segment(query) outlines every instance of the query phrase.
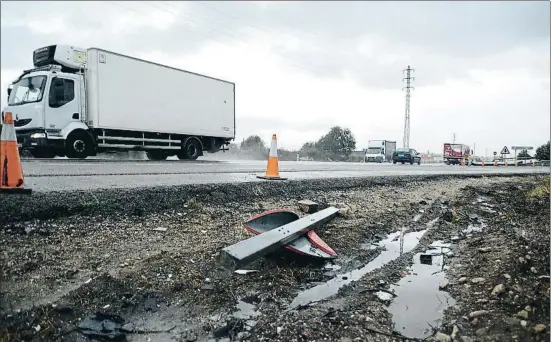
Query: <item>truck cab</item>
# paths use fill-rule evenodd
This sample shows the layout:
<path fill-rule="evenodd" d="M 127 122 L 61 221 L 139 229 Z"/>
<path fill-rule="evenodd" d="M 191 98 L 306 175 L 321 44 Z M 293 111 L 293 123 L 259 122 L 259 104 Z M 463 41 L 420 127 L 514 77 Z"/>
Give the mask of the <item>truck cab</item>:
<path fill-rule="evenodd" d="M 370 147 L 366 150 L 365 159 L 366 162 L 374 162 L 381 163 L 386 160 L 385 155 L 385 151 L 384 146 L 378 146 L 376 147 Z"/>
<path fill-rule="evenodd" d="M 85 67 L 86 57 L 85 50 L 70 46 L 54 45 L 35 50 L 33 54 L 33 63 L 35 68 L 23 72 L 8 88 L 8 103 L 2 112 L 11 112 L 14 118 L 14 124 L 20 149 L 29 150 L 34 157 L 41 158 L 52 158 L 56 155 L 74 154 L 83 148 L 91 149 L 93 144 L 82 145 L 83 141 L 72 141 L 71 147 L 65 144 L 69 133 L 74 131 L 77 127 L 85 132 L 89 129 L 84 122 L 85 106 L 83 80 L 83 71 Z"/>

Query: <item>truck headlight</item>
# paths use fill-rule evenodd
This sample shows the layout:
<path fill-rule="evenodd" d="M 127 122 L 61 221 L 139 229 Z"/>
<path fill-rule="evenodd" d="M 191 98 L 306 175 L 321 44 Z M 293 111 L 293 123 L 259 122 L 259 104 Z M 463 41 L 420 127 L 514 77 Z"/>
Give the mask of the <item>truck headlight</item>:
<path fill-rule="evenodd" d="M 46 138 L 46 134 L 44 133 L 34 133 L 29 136 L 33 139 Z"/>

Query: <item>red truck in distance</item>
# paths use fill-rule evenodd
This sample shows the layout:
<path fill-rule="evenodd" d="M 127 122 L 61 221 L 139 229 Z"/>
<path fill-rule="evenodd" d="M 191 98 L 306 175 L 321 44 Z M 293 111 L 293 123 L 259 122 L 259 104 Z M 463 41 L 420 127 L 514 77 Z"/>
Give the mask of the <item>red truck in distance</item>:
<path fill-rule="evenodd" d="M 463 159 L 467 159 L 470 155 L 470 146 L 463 144 L 457 144 L 445 143 L 444 146 L 443 158 L 444 158 L 446 164 L 449 165 L 460 164 Z"/>

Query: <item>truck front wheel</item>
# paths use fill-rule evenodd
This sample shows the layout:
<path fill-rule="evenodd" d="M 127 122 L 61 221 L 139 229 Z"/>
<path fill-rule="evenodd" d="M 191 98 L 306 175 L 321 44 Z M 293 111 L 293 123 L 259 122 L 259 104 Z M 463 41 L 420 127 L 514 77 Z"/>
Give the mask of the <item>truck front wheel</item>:
<path fill-rule="evenodd" d="M 65 143 L 66 156 L 69 158 L 73 158 L 84 159 L 91 155 L 92 147 L 92 141 L 90 137 L 85 133 L 77 133 L 69 135 Z"/>

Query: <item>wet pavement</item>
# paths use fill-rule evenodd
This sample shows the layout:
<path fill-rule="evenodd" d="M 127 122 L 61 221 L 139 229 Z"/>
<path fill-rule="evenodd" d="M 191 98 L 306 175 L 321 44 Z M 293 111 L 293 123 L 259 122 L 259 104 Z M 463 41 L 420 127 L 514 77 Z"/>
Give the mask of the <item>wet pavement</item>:
<path fill-rule="evenodd" d="M 26 185 L 36 191 L 56 191 L 113 188 L 131 188 L 157 186 L 170 186 L 188 184 L 255 182 L 262 181 L 255 177 L 265 173 L 266 161 L 157 161 L 69 160 L 65 159 L 43 160 L 29 160 L 22 161 Z M 377 164 L 367 163 L 307 162 L 287 162 L 283 161 L 279 163 L 280 173 L 290 180 L 381 176 L 404 175 L 478 174 L 490 174 L 495 173 L 504 174 L 519 173 L 548 172 L 548 168 L 534 167 L 473 167 L 447 166 L 442 164 L 410 165 Z"/>

